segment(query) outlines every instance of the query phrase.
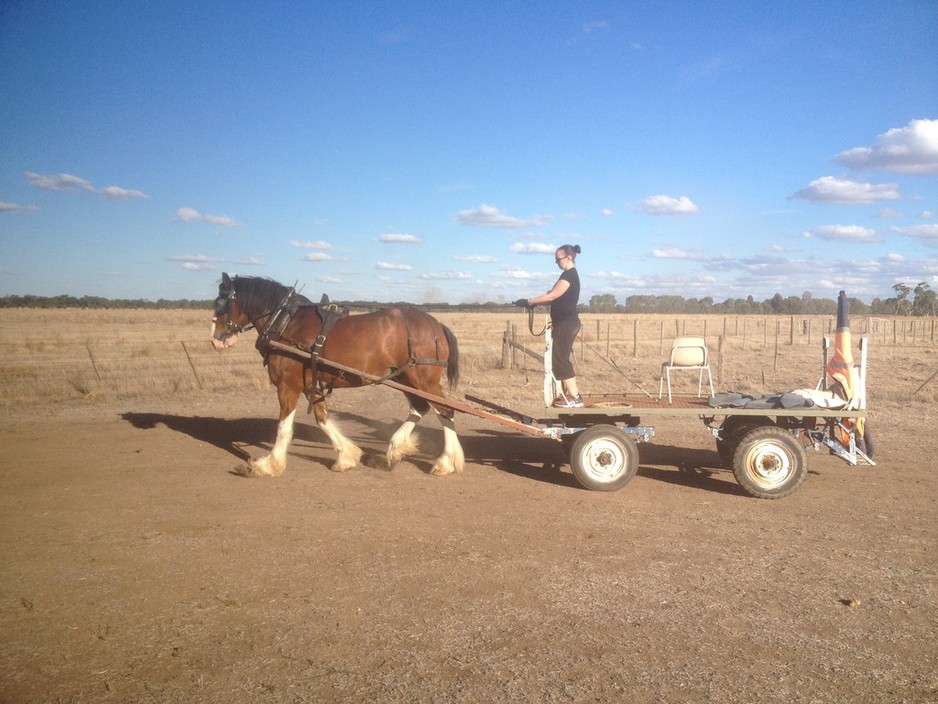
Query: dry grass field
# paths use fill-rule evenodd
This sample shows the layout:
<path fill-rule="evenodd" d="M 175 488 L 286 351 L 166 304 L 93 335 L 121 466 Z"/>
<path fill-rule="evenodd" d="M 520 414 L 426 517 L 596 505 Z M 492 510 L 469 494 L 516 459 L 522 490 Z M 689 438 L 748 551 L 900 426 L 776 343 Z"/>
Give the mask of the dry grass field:
<path fill-rule="evenodd" d="M 282 478 L 245 480 L 237 471 L 248 455 L 268 452 L 276 431 L 276 401 L 250 334 L 223 354 L 209 347 L 209 311 L 0 310 L 0 702 L 793 702 L 938 702 L 938 484 L 934 472 L 938 386 L 934 321 L 853 320 L 854 337 L 870 337 L 869 407 L 877 442 L 877 467 L 850 467 L 831 455 L 810 453 L 810 478 L 795 494 L 778 501 L 753 500 L 724 469 L 703 424 L 685 419 L 655 419 L 656 439 L 642 448 L 638 476 L 619 493 L 586 492 L 572 477 L 560 445 L 466 415 L 457 418 L 468 464 L 461 475 L 437 479 L 427 473 L 442 440 L 435 420 L 421 423 L 422 452 L 390 472 L 369 465 L 341 475 L 327 471 L 333 456 L 322 434 L 303 415 Z M 717 390 L 780 391 L 815 385 L 821 370 L 820 338 L 831 330 L 832 319 L 587 315 L 575 356 L 584 393 L 657 392 L 659 367 L 676 333 L 707 336 Z M 439 314 L 460 341 L 462 380 L 456 395 L 473 394 L 538 416 L 543 375 L 535 358 L 503 355 L 502 336 L 513 325 L 519 344 L 538 351 L 519 311 Z M 376 387 L 335 393 L 333 413 L 370 456 L 378 456 L 407 409 L 399 393 Z"/>

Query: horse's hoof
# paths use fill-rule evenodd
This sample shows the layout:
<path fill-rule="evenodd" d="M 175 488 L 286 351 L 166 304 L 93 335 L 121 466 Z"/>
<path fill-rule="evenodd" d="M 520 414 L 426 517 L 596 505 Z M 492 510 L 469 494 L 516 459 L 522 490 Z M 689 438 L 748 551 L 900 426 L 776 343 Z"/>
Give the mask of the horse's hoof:
<path fill-rule="evenodd" d="M 253 458 L 249 463 L 248 476 L 260 476 L 267 477 L 280 476 L 285 469 L 285 465 L 272 462 L 269 456 L 255 460 Z"/>
<path fill-rule="evenodd" d="M 455 470 L 451 463 L 439 462 L 432 467 L 430 474 L 436 476 L 446 476 L 454 473 Z"/>

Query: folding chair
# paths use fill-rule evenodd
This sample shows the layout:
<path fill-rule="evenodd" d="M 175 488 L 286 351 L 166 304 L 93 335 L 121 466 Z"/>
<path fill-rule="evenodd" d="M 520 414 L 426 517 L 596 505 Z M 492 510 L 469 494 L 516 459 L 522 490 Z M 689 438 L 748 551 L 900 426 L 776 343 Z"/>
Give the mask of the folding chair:
<path fill-rule="evenodd" d="M 659 401 L 662 397 L 665 383 L 667 383 L 668 403 L 672 403 L 671 373 L 679 371 L 698 371 L 698 388 L 697 397 L 700 398 L 702 391 L 702 380 L 704 371 L 707 372 L 710 396 L 714 395 L 712 379 L 706 342 L 703 337 L 679 337 L 674 340 L 668 360 L 662 364 L 661 376 L 659 380 Z"/>

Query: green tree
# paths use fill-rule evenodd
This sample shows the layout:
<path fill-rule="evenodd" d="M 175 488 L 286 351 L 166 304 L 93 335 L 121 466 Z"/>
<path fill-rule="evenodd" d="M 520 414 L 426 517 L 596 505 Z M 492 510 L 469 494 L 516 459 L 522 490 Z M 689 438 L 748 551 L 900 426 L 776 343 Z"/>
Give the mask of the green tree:
<path fill-rule="evenodd" d="M 902 283 L 896 283 L 892 287 L 896 294 L 895 299 L 889 299 L 895 301 L 895 315 L 910 315 L 912 310 L 912 302 L 908 299 L 913 290 L 907 285 Z"/>
<path fill-rule="evenodd" d="M 611 294 L 597 294 L 590 297 L 589 308 L 589 312 L 614 312 L 617 304 L 615 296 Z"/>
<path fill-rule="evenodd" d="M 921 282 L 914 288 L 914 296 L 912 304 L 912 314 L 919 316 L 934 316 L 938 310 L 938 295 L 930 286 L 927 282 Z"/>

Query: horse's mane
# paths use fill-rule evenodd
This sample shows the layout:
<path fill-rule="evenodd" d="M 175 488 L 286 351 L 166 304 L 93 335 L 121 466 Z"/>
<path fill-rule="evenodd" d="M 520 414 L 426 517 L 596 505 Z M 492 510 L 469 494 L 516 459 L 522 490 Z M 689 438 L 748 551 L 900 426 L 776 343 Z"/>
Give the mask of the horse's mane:
<path fill-rule="evenodd" d="M 235 276 L 233 280 L 234 289 L 242 310 L 251 315 L 256 315 L 274 311 L 284 302 L 284 298 L 290 289 L 280 283 L 268 278 Z"/>

